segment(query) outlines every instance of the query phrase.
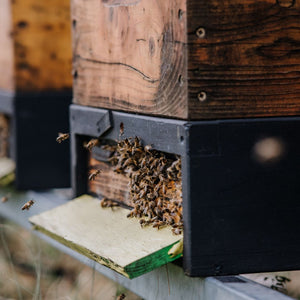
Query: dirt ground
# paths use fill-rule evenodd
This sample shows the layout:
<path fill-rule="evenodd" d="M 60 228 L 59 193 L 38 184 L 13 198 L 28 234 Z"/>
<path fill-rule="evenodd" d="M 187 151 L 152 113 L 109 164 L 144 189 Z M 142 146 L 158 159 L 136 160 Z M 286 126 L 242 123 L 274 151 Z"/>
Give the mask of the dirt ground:
<path fill-rule="evenodd" d="M 93 299 L 114 300 L 123 292 L 126 296 L 125 300 L 135 300 L 142 299 L 128 290 L 90 268 L 82 264 L 68 255 L 62 253 L 46 243 L 28 231 L 16 225 L 0 219 L 0 299 L 74 299 L 78 300 L 85 299 Z"/>

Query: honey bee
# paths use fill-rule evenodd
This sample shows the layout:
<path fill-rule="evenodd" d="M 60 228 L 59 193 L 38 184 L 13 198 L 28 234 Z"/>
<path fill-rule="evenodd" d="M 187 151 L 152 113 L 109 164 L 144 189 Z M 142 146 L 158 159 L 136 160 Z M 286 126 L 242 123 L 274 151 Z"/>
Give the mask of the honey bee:
<path fill-rule="evenodd" d="M 182 230 L 179 228 L 172 228 L 172 232 L 176 235 L 178 235 L 182 233 Z"/>
<path fill-rule="evenodd" d="M 156 226 L 158 230 L 159 229 L 167 224 L 164 223 L 166 222 L 161 221 L 156 221 L 153 223 L 153 227 L 156 228 Z"/>
<path fill-rule="evenodd" d="M 8 201 L 8 195 L 5 195 L 7 196 L 3 196 L 1 199 L 1 202 L 4 203 Z"/>
<path fill-rule="evenodd" d="M 120 135 L 121 137 L 124 133 L 124 125 L 122 121 L 120 124 Z"/>
<path fill-rule="evenodd" d="M 146 152 L 149 152 L 152 148 L 152 146 L 150 145 L 146 145 L 144 148 L 145 153 Z"/>
<path fill-rule="evenodd" d="M 33 200 L 30 200 L 24 204 L 21 209 L 24 210 L 29 210 L 31 206 L 35 203 Z"/>
<path fill-rule="evenodd" d="M 99 144 L 99 140 L 97 139 L 92 139 L 85 145 L 85 149 L 86 147 L 90 152 L 91 150 L 91 149 Z"/>
<path fill-rule="evenodd" d="M 60 143 L 63 141 L 68 139 L 69 137 L 69 133 L 63 133 L 59 132 L 58 134 L 58 138 L 57 136 L 56 140 L 59 144 Z"/>
<path fill-rule="evenodd" d="M 89 179 L 90 181 L 95 180 L 96 176 L 101 173 L 101 170 L 97 169 L 99 170 L 96 170 L 89 175 Z"/>
<path fill-rule="evenodd" d="M 117 300 L 124 300 L 126 297 L 127 296 L 123 293 L 121 294 L 117 297 Z"/>
<path fill-rule="evenodd" d="M 112 200 L 105 198 L 103 198 L 100 203 L 100 204 L 102 208 L 111 207 L 115 207 L 120 205 Z"/>

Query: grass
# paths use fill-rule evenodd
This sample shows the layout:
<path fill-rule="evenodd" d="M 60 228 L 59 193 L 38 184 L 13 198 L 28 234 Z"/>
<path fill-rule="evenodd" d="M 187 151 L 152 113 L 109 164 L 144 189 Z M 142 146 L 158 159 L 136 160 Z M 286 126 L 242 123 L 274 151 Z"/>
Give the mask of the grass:
<path fill-rule="evenodd" d="M 76 300 L 87 299 L 95 299 L 112 300 L 122 293 L 126 294 L 126 300 L 137 300 L 142 299 L 113 281 L 100 274 L 93 269 L 86 266 L 69 256 L 61 252 L 44 242 L 28 231 L 14 224 L 0 219 L 0 289 L 1 299 L 22 299 L 20 300 L 32 299 L 36 300 L 43 299 L 72 299 Z"/>

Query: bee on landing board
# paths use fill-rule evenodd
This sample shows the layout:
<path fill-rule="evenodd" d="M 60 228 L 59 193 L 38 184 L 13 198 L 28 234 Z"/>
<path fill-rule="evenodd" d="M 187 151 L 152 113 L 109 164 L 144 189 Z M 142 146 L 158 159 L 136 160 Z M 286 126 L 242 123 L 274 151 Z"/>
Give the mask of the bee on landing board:
<path fill-rule="evenodd" d="M 62 132 L 58 133 L 58 137 L 56 139 L 57 142 L 60 143 L 65 140 L 69 138 L 69 134 L 67 133 L 60 133 Z"/>
<path fill-rule="evenodd" d="M 30 200 L 24 204 L 21 209 L 24 210 L 29 210 L 31 206 L 35 203 L 33 200 Z"/>
<path fill-rule="evenodd" d="M 101 170 L 97 169 L 99 170 L 96 170 L 89 175 L 89 179 L 90 181 L 95 180 L 96 176 L 101 173 Z"/>
<path fill-rule="evenodd" d="M 127 296 L 123 293 L 121 294 L 117 297 L 117 300 L 124 300 L 126 297 Z"/>

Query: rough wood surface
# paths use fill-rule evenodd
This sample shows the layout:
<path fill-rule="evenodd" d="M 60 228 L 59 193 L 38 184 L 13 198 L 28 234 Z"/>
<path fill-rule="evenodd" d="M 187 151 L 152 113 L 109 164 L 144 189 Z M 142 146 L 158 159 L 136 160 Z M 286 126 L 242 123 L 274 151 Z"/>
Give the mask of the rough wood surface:
<path fill-rule="evenodd" d="M 172 235 L 169 228 L 164 228 L 159 230 L 149 227 L 141 228 L 137 220 L 126 218 L 128 210 L 122 208 L 106 209 L 101 208 L 98 199 L 85 195 L 74 200 L 39 215 L 34 216 L 29 219 L 35 226 L 35 228 L 47 234 L 83 254 L 105 265 L 130 278 L 136 277 L 177 258 L 181 256 L 181 253 L 173 258 L 168 253 L 174 244 L 181 240 L 183 236 L 178 236 Z"/>
<path fill-rule="evenodd" d="M 252 0 L 214 1 L 179 0 L 175 1 L 151 0 L 138 1 L 92 0 L 88 4 L 83 0 L 73 0 L 74 50 L 75 102 L 85 105 L 186 119 L 209 119 L 300 115 L 300 2 L 291 0 Z"/>
<path fill-rule="evenodd" d="M 110 199 L 112 199 L 125 204 L 129 206 L 133 207 L 133 203 L 130 199 L 129 192 L 129 179 L 122 174 L 118 174 L 113 171 L 113 166 L 108 163 L 102 162 L 95 159 L 91 157 L 89 163 L 89 174 L 93 173 L 96 170 L 101 169 L 101 173 L 93 180 L 89 180 L 88 185 L 89 192 Z"/>
<path fill-rule="evenodd" d="M 207 1 L 188 0 L 187 5 L 188 33 L 188 75 L 189 115 L 191 119 L 206 118 L 223 118 L 300 115 L 300 2 L 289 0 L 269 0 L 257 1 L 253 0 Z M 206 92 L 206 100 L 200 102 L 197 95 L 201 92 Z M 201 29 L 199 34 L 198 28 L 203 28 L 205 32 L 204 37 Z"/>
<path fill-rule="evenodd" d="M 0 114 L 0 157 L 7 157 L 8 155 L 9 133 L 9 123 L 8 119 L 4 114 Z"/>
<path fill-rule="evenodd" d="M 13 71 L 14 67 L 13 48 L 13 44 L 11 36 L 12 32 L 11 6 L 11 0 L 1 0 L 0 7 L 0 89 L 5 89 L 10 91 L 14 91 L 14 80 L 13 75 L 14 75 Z"/>
<path fill-rule="evenodd" d="M 68 0 L 53 0 L 49 1 L 29 0 L 15 0 L 13 1 L 1 0 L 0 8 L 1 14 L 0 19 L 4 29 L 3 31 L 1 26 L 0 40 L 1 44 L 0 57 L 0 88 L 11 90 L 29 91 L 52 90 L 68 89 L 72 86 L 71 65 L 71 38 L 70 5 Z M 11 78 L 14 77 L 14 84 Z"/>
<path fill-rule="evenodd" d="M 87 3 L 83 0 L 72 0 L 72 6 L 74 67 L 73 65 L 75 103 L 92 106 L 137 112 L 183 118 L 187 118 L 186 79 L 186 34 L 185 15 L 181 13 L 185 7 L 185 0 L 129 0 L 125 1 L 103 0 L 92 0 Z"/>

